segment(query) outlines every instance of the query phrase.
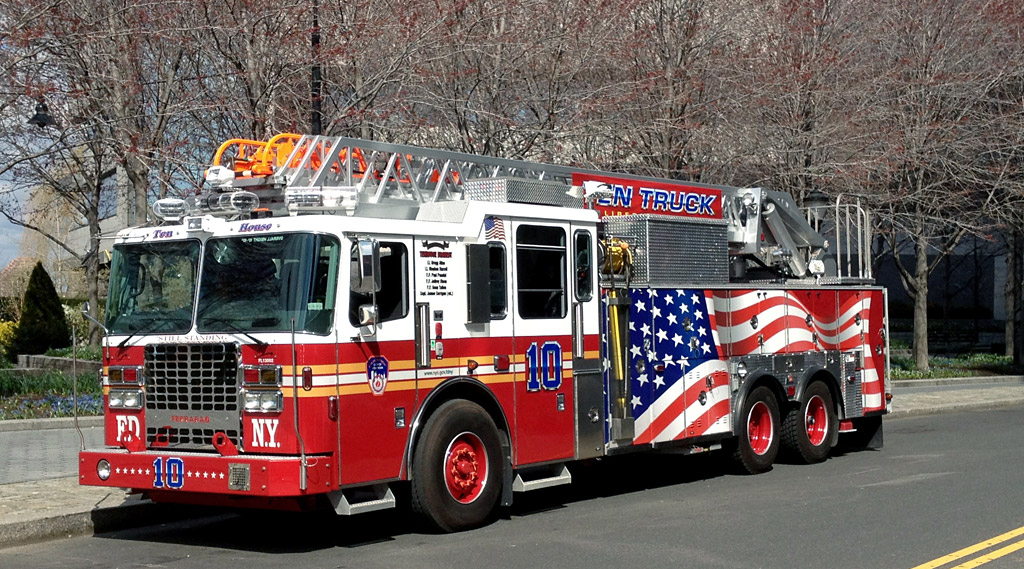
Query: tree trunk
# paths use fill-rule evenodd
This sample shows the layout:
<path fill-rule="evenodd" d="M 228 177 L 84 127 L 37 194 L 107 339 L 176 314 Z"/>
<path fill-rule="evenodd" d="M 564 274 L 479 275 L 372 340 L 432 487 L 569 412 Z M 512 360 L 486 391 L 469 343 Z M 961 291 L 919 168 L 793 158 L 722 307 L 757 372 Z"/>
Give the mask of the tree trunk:
<path fill-rule="evenodd" d="M 929 275 L 928 266 L 928 241 L 920 236 L 915 239 L 915 249 L 916 261 L 913 288 L 915 292 L 913 296 L 914 306 L 914 330 L 913 353 L 917 369 L 921 371 L 930 371 L 929 361 L 928 332 L 928 279 Z"/>
<path fill-rule="evenodd" d="M 89 305 L 89 313 L 92 318 L 99 320 L 100 312 L 99 304 L 100 300 L 99 296 L 100 230 L 98 211 L 94 209 L 89 212 L 88 219 L 90 239 L 89 240 L 90 248 L 85 257 L 86 267 L 87 292 Z M 88 341 L 90 346 L 99 346 L 102 338 L 101 330 L 91 320 L 88 324 Z"/>

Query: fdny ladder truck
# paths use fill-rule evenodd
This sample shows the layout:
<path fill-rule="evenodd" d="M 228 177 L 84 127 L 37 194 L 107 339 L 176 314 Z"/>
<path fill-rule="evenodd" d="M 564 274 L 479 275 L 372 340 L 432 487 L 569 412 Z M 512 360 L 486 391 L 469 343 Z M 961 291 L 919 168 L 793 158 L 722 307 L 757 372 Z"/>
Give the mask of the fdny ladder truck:
<path fill-rule="evenodd" d="M 517 493 L 569 483 L 580 461 L 645 450 L 689 453 L 725 449 L 750 474 L 770 469 L 781 447 L 808 464 L 825 460 L 843 432 L 861 446 L 881 446 L 881 418 L 890 406 L 885 291 L 870 278 L 868 213 L 842 201 L 804 213 L 786 192 L 691 183 L 335 137 L 282 134 L 267 141 L 229 140 L 218 149 L 200 192 L 186 199 L 161 199 L 153 206 L 158 225 L 125 229 L 115 236 L 104 330 L 103 371 L 105 447 L 80 452 L 81 484 L 128 488 L 161 502 L 304 510 L 327 506 L 344 515 L 395 507 L 398 494 L 424 522 L 449 532 L 480 525 Z"/>

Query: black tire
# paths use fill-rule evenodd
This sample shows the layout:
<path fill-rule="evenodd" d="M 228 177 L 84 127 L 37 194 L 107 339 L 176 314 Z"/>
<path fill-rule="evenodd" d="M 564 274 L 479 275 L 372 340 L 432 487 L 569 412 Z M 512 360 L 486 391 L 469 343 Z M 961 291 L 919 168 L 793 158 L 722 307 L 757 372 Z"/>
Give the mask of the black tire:
<path fill-rule="evenodd" d="M 428 419 L 417 441 L 412 461 L 411 510 L 428 526 L 444 532 L 460 531 L 482 525 L 492 517 L 501 494 L 504 464 L 498 432 L 493 420 L 480 406 L 465 400 L 456 400 L 443 403 Z"/>
<path fill-rule="evenodd" d="M 762 386 L 751 391 L 745 398 L 737 427 L 737 437 L 734 443 L 733 459 L 740 468 L 750 474 L 756 474 L 770 470 L 777 456 L 779 448 L 779 411 L 777 399 L 769 388 Z"/>
<path fill-rule="evenodd" d="M 796 458 L 808 464 L 822 462 L 827 458 L 836 436 L 838 421 L 831 394 L 827 386 L 822 381 L 815 381 L 808 386 L 796 407 L 790 410 L 783 421 L 782 438 L 785 449 Z"/>

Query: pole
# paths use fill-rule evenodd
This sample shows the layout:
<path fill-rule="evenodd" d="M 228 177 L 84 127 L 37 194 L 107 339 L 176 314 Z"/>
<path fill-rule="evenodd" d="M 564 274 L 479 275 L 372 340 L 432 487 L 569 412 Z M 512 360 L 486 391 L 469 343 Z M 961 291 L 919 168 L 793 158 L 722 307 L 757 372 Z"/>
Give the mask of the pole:
<path fill-rule="evenodd" d="M 320 31 L 318 18 L 319 0 L 313 0 L 312 9 L 312 18 L 313 24 L 311 36 L 312 57 L 311 80 L 311 104 L 312 108 L 311 123 L 311 135 L 322 135 L 322 125 L 321 102 L 322 86 L 320 60 Z"/>

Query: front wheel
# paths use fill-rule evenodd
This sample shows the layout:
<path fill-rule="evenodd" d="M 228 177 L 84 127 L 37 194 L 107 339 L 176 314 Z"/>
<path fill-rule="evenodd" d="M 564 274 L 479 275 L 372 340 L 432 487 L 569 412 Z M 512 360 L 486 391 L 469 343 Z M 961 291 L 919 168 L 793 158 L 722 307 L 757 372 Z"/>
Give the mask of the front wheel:
<path fill-rule="evenodd" d="M 824 461 L 828 456 L 836 431 L 838 421 L 829 389 L 822 381 L 816 381 L 807 387 L 797 407 L 788 413 L 783 423 L 783 439 L 786 449 L 805 463 L 816 463 Z"/>
<path fill-rule="evenodd" d="M 494 511 L 501 493 L 504 463 L 497 429 L 491 417 L 475 403 L 463 400 L 454 400 L 441 405 L 427 421 L 415 447 L 411 489 L 411 506 L 414 513 L 430 526 L 445 532 L 458 531 L 478 526 L 487 521 Z"/>
<path fill-rule="evenodd" d="M 768 387 L 761 386 L 751 391 L 744 400 L 733 455 L 735 462 L 747 472 L 753 474 L 764 472 L 771 468 L 777 456 L 779 448 L 778 430 L 779 420 L 779 409 L 775 396 Z"/>

